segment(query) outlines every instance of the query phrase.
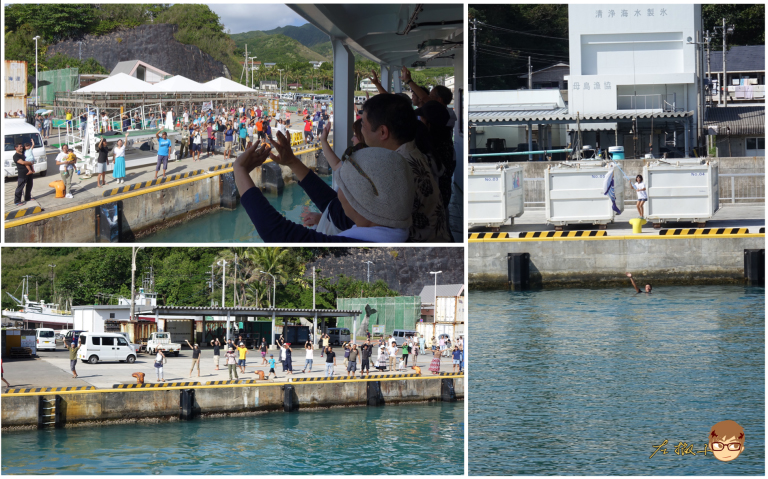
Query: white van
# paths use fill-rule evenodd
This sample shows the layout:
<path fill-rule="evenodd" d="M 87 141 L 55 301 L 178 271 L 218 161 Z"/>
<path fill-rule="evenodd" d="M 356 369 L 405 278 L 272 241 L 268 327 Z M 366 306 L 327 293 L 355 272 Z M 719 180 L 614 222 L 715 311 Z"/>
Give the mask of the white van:
<path fill-rule="evenodd" d="M 392 334 L 397 346 L 402 346 L 404 342 L 408 339 L 413 339 L 416 335 L 418 331 L 412 330 L 394 330 Z"/>
<path fill-rule="evenodd" d="M 329 336 L 329 345 L 340 345 L 345 342 L 349 342 L 351 337 L 349 329 L 345 328 L 328 328 L 327 333 Z"/>
<path fill-rule="evenodd" d="M 18 177 L 17 165 L 12 161 L 15 153 L 14 145 L 18 143 L 34 142 L 35 147 L 33 151 L 35 158 L 34 170 L 42 177 L 46 175 L 47 169 L 47 160 L 42 138 L 40 132 L 34 126 L 29 124 L 23 119 L 13 118 L 15 119 L 3 119 L 2 123 L 4 139 L 3 166 L 3 177 Z"/>
<path fill-rule="evenodd" d="M 56 349 L 55 332 L 52 328 L 38 328 L 36 331 L 36 348 L 38 351 L 42 349 L 54 350 Z"/>
<path fill-rule="evenodd" d="M 126 361 L 132 364 L 136 359 L 136 352 L 134 348 L 121 333 L 103 333 L 81 332 L 80 339 L 81 346 L 78 352 L 78 358 L 84 362 L 95 364 L 100 361 Z"/>

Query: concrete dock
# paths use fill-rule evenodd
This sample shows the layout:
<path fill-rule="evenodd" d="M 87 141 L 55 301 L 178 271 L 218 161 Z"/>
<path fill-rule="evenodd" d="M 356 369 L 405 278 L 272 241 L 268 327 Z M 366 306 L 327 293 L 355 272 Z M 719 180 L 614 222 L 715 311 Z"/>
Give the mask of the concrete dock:
<path fill-rule="evenodd" d="M 463 400 L 465 392 L 464 374 L 451 373 L 451 359 L 443 358 L 441 375 L 434 375 L 427 371 L 431 355 L 420 356 L 417 364 L 422 368 L 421 376 L 414 370 L 381 373 L 375 372 L 364 379 L 337 375 L 328 379 L 324 379 L 324 362 L 316 351 L 313 372 L 308 374 L 299 373 L 304 364 L 303 353 L 294 355 L 294 376 L 286 376 L 277 362 L 278 380 L 260 381 L 252 371 L 263 370 L 260 353 L 250 352 L 244 381 L 237 384 L 221 384 L 228 379 L 226 369 L 214 370 L 211 349 L 202 352 L 201 377 L 188 378 L 191 352 L 185 350 L 181 357 L 170 357 L 164 369 L 166 383 L 155 383 L 154 355 L 141 355 L 134 364 L 122 363 L 77 364 L 79 379 L 73 379 L 69 372 L 68 351 L 62 350 L 54 352 L 43 352 L 38 359 L 9 361 L 5 363 L 5 376 L 15 392 L 2 394 L 2 426 L 4 430 L 39 427 L 40 415 L 49 414 L 43 419 L 58 427 L 144 420 L 175 420 L 180 417 L 180 409 L 187 407 L 196 416 L 231 414 L 249 414 L 272 411 L 295 411 L 304 408 L 366 406 L 379 406 L 406 402 Z M 145 372 L 147 385 L 137 388 L 131 374 L 136 371 Z M 337 358 L 336 372 L 346 374 L 342 359 Z M 50 412 L 50 404 L 55 404 L 55 414 Z"/>

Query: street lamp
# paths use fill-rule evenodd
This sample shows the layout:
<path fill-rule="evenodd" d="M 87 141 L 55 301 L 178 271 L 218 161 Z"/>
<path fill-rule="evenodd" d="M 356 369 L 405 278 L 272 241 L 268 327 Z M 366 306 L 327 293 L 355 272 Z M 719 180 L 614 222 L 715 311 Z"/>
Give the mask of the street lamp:
<path fill-rule="evenodd" d="M 222 272 L 222 296 L 221 309 L 225 308 L 225 274 L 227 261 L 223 259 L 216 263 L 223 267 Z M 227 342 L 230 338 L 230 316 L 228 311 L 227 316 Z"/>
<path fill-rule="evenodd" d="M 274 341 L 275 333 L 275 323 L 276 315 L 275 310 L 276 280 L 275 276 L 270 273 L 264 271 L 260 271 L 260 273 L 269 275 L 272 277 L 273 281 L 272 310 L 273 308 L 272 315 L 271 338 L 270 343 L 271 345 Z"/>
<path fill-rule="evenodd" d="M 257 58 L 257 56 L 253 56 L 248 58 L 251 60 L 251 88 L 253 89 L 254 78 L 253 71 L 253 59 Z"/>
<path fill-rule="evenodd" d="M 129 320 L 133 321 L 135 310 L 135 279 L 136 261 L 136 257 L 139 250 L 145 248 L 142 246 L 140 247 L 132 247 L 132 267 L 131 274 L 132 272 L 131 285 L 131 303 L 130 316 Z"/>
<path fill-rule="evenodd" d="M 367 277 L 367 282 L 370 283 L 370 265 L 375 263 L 370 261 L 366 261 L 362 263 L 364 264 L 368 264 Z"/>
<path fill-rule="evenodd" d="M 37 108 L 39 100 L 38 81 L 38 41 L 40 38 L 39 34 L 32 39 L 35 41 L 35 53 L 36 57 L 35 70 L 35 105 Z"/>
<path fill-rule="evenodd" d="M 436 322 L 437 310 L 436 298 L 437 294 L 436 284 L 437 286 L 437 275 L 443 272 L 441 271 L 437 271 L 439 272 L 432 272 L 428 273 L 434 275 L 434 293 L 433 314 L 433 333 Z"/>

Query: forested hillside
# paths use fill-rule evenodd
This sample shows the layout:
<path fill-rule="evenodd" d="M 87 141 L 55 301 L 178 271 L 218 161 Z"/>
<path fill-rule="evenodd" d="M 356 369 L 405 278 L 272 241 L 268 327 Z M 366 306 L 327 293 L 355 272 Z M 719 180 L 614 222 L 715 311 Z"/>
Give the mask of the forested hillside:
<path fill-rule="evenodd" d="M 193 248 L 144 248 L 137 252 L 136 285 L 140 288 L 151 270 L 160 304 L 171 305 L 204 306 L 221 299 L 222 268 L 215 263 L 226 259 L 226 305 L 267 306 L 272 302 L 273 281 L 271 276 L 260 271 L 271 273 L 277 279 L 277 305 L 283 307 L 312 308 L 312 288 L 311 265 L 317 265 L 317 292 L 316 303 L 319 308 L 335 308 L 337 297 L 392 296 L 417 293 L 431 279 L 424 271 L 431 268 L 444 270 L 445 281 L 460 283 L 463 279 L 463 251 L 458 248 L 426 248 L 386 251 L 374 248 Z M 119 296 L 130 297 L 131 271 L 131 248 L 4 248 L 2 258 L 2 307 L 16 309 L 16 305 L 10 295 L 21 298 L 22 277 L 29 275 L 30 297 L 62 305 L 115 304 Z M 371 283 L 367 283 L 367 270 L 361 261 L 373 260 Z M 210 284 L 213 264 L 213 289 Z"/>

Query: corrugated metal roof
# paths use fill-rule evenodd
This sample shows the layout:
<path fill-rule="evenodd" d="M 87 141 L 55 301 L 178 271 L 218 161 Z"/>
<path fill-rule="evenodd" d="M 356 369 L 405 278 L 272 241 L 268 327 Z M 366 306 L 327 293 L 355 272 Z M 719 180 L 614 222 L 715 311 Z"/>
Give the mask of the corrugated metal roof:
<path fill-rule="evenodd" d="M 522 122 L 533 121 L 531 122 L 563 121 L 576 122 L 576 115 L 568 113 L 568 108 L 559 108 L 561 109 L 549 110 L 507 111 L 499 111 L 469 112 L 469 122 L 488 123 L 517 121 Z M 622 111 L 601 113 L 583 114 L 578 115 L 581 121 L 605 121 L 628 120 L 634 118 L 679 118 L 693 116 L 693 111 L 685 112 L 671 112 L 626 110 Z"/>
<path fill-rule="evenodd" d="M 455 284 L 443 285 L 437 284 L 437 297 L 453 297 L 460 296 L 464 290 L 464 284 Z M 434 285 L 424 286 L 420 294 L 422 304 L 427 304 L 434 305 L 435 289 Z"/>
<path fill-rule="evenodd" d="M 744 72 L 755 71 L 765 71 L 765 45 L 756 45 L 754 46 L 735 46 L 730 48 L 726 53 L 726 65 L 729 72 L 735 72 L 740 71 Z M 722 51 L 714 52 L 710 52 L 710 71 L 713 73 L 718 72 L 722 72 Z"/>
<path fill-rule="evenodd" d="M 748 135 L 765 136 L 765 108 L 762 104 L 755 106 L 741 106 L 713 108 L 707 108 L 705 119 L 705 126 L 718 126 L 718 134 L 722 135 L 726 134 L 726 127 L 730 128 L 730 135 Z"/>

